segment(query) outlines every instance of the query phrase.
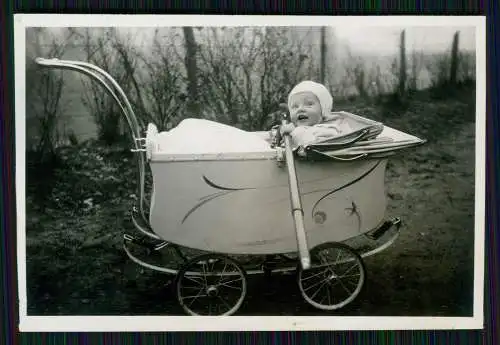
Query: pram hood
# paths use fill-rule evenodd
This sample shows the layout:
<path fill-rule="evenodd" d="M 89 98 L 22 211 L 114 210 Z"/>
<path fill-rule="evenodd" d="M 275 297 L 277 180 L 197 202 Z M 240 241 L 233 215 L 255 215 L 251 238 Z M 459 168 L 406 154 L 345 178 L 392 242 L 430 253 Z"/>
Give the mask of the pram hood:
<path fill-rule="evenodd" d="M 347 119 L 354 130 L 347 134 L 326 139 L 324 141 L 302 147 L 310 157 L 334 158 L 342 160 L 350 160 L 363 157 L 386 155 L 392 154 L 399 150 L 417 146 L 425 143 L 425 140 L 390 127 L 380 122 L 375 121 L 347 112 L 340 111 L 332 114 L 343 116 Z"/>

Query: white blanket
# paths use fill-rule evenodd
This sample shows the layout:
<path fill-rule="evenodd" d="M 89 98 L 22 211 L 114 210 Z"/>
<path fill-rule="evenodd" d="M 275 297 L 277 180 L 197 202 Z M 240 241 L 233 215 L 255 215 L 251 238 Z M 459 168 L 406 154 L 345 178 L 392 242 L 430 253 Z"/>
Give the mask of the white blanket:
<path fill-rule="evenodd" d="M 168 131 L 158 133 L 155 143 L 159 152 L 171 154 L 216 154 L 220 153 L 265 152 L 272 151 L 269 143 L 257 134 L 219 123 L 213 121 L 201 119 L 185 119 L 176 127 Z"/>

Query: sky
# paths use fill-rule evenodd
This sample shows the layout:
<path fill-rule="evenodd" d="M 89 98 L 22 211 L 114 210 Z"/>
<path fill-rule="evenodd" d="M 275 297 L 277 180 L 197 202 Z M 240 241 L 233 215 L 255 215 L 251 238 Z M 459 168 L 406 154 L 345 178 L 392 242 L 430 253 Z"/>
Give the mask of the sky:
<path fill-rule="evenodd" d="M 406 46 L 408 50 L 413 50 L 429 52 L 443 52 L 451 48 L 454 32 L 460 31 L 459 42 L 459 49 L 475 51 L 476 47 L 475 27 L 471 26 L 437 26 L 433 27 L 425 26 L 410 26 L 406 27 L 398 26 L 336 26 L 332 27 L 336 40 L 348 45 L 353 51 L 357 51 L 362 54 L 365 53 L 372 55 L 392 55 L 398 53 L 399 47 L 400 33 L 404 28 L 406 31 Z M 139 34 L 138 41 L 143 41 Z"/>
<path fill-rule="evenodd" d="M 359 26 L 350 25 L 348 26 L 332 26 L 337 43 L 342 43 L 350 47 L 351 50 L 362 54 L 379 55 L 393 55 L 398 53 L 400 34 L 404 28 L 406 31 L 406 46 L 409 51 L 414 49 L 418 51 L 431 52 L 443 52 L 451 48 L 453 36 L 456 31 L 460 31 L 459 50 L 469 50 L 474 51 L 476 47 L 475 27 L 471 26 L 437 26 L 433 27 L 425 26 L 410 26 L 406 27 L 398 26 Z M 138 35 L 134 35 L 136 43 L 140 45 L 149 41 L 148 35 L 152 35 L 152 29 L 147 29 L 141 34 L 140 28 Z M 129 27 L 123 27 L 126 31 L 133 32 L 138 32 L 134 29 Z"/>
<path fill-rule="evenodd" d="M 417 50 L 432 51 L 442 51 L 451 47 L 453 36 L 456 31 L 460 31 L 459 45 L 460 49 L 475 50 L 476 46 L 475 41 L 475 28 L 466 26 L 448 27 L 441 26 L 437 27 L 419 27 L 415 26 L 405 27 L 386 27 L 349 26 L 345 27 L 334 27 L 335 34 L 338 39 L 348 44 L 354 49 L 368 53 L 394 53 L 398 50 L 399 36 L 403 28 L 406 30 L 406 45 L 409 50 L 413 47 Z"/>

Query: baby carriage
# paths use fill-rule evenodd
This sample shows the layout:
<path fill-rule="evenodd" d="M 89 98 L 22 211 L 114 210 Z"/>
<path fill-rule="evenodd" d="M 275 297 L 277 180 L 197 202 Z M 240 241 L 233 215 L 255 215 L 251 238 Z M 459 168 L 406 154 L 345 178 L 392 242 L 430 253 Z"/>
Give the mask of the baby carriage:
<path fill-rule="evenodd" d="M 267 142 L 260 150 L 247 151 L 239 150 L 182 152 L 173 150 L 168 143 L 166 132 L 159 132 L 154 124 L 143 126 L 139 123 L 124 92 L 113 78 L 100 68 L 84 62 L 37 58 L 38 65 L 77 71 L 99 82 L 120 107 L 130 127 L 138 170 L 138 202 L 133 208 L 132 221 L 138 234 L 123 234 L 123 248 L 130 259 L 143 267 L 175 276 L 175 294 L 181 307 L 188 315 L 233 315 L 242 306 L 247 292 L 247 277 L 258 274 L 295 273 L 301 294 L 307 303 L 321 310 L 337 310 L 352 302 L 360 293 L 366 281 L 364 258 L 388 248 L 399 237 L 401 222 L 399 218 L 386 219 L 385 172 L 388 160 L 396 151 L 424 144 L 424 140 L 357 115 L 345 112 L 336 112 L 354 128 L 353 132 L 334 139 L 301 148 L 307 153 L 305 158 L 297 158 L 291 150 L 289 137 L 285 136 L 285 147 L 275 144 L 275 132 L 245 132 Z M 145 178 L 148 166 L 151 172 L 153 184 L 150 198 L 146 201 Z M 177 255 L 175 259 L 170 256 L 167 264 L 159 263 L 157 259 L 167 249 Z M 355 243 L 363 243 L 362 250 Z"/>

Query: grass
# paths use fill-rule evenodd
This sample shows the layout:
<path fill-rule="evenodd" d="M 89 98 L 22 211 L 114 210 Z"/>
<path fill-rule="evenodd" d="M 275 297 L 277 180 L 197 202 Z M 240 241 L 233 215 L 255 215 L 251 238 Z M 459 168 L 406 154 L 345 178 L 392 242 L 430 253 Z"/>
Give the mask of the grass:
<path fill-rule="evenodd" d="M 377 103 L 357 101 L 338 104 L 338 108 L 365 116 L 428 140 L 428 144 L 392 158 L 387 169 L 388 216 L 401 216 L 404 225 L 401 237 L 392 247 L 377 255 L 366 259 L 368 278 L 365 290 L 352 304 L 333 314 L 348 315 L 454 316 L 470 316 L 472 312 L 473 281 L 475 134 L 475 89 L 469 86 L 456 90 L 449 96 L 434 97 L 432 92 L 420 92 L 403 104 Z M 61 148 L 61 160 L 51 179 L 32 168 L 27 169 L 27 213 L 26 236 L 28 303 L 28 315 L 142 315 L 181 314 L 170 284 L 173 277 L 140 268 L 130 261 L 121 248 L 121 236 L 123 231 L 132 229 L 129 212 L 135 198 L 136 178 L 131 153 L 122 146 L 105 147 L 94 140 L 77 145 Z M 239 315 L 315 315 L 327 314 L 311 307 L 301 298 L 294 276 L 276 276 L 271 278 L 257 277 L 250 279 L 248 295 Z"/>

